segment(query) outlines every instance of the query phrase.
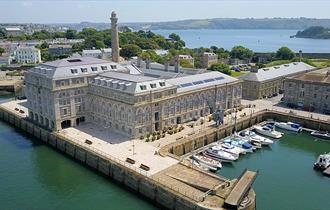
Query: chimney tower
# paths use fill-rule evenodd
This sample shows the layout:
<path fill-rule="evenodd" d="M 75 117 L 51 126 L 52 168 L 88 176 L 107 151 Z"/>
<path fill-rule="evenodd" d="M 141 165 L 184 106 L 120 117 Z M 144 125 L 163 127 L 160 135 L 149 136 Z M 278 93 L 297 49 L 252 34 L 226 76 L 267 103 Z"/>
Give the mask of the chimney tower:
<path fill-rule="evenodd" d="M 119 47 L 118 30 L 118 23 L 117 25 L 118 19 L 115 12 L 113 11 L 111 14 L 111 39 L 112 57 L 112 61 L 115 62 L 119 62 Z"/>

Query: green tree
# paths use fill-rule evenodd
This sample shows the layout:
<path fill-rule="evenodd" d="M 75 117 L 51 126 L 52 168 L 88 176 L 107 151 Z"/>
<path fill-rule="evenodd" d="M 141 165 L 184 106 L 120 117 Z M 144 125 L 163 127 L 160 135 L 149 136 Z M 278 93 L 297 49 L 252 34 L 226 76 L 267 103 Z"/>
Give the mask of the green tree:
<path fill-rule="evenodd" d="M 65 34 L 65 37 L 68 39 L 75 39 L 77 35 L 77 31 L 72 29 L 68 29 Z"/>
<path fill-rule="evenodd" d="M 216 71 L 229 75 L 231 75 L 231 71 L 229 65 L 220 63 L 216 64 L 213 64 L 207 69 L 212 71 Z"/>
<path fill-rule="evenodd" d="M 2 28 L 0 28 L 0 39 L 2 39 L 6 38 L 7 35 L 5 30 Z"/>
<path fill-rule="evenodd" d="M 125 58 L 131 58 L 131 57 L 139 55 L 142 51 L 140 47 L 134 44 L 129 44 L 122 46 L 122 47 L 120 51 L 120 56 L 121 56 Z"/>
<path fill-rule="evenodd" d="M 187 60 L 183 59 L 181 60 L 180 61 L 180 65 L 185 68 L 193 68 L 194 66 Z"/>
<path fill-rule="evenodd" d="M 0 47 L 0 56 L 6 51 L 4 49 Z"/>
<path fill-rule="evenodd" d="M 233 58 L 242 59 L 248 59 L 252 58 L 252 57 L 254 54 L 255 53 L 251 50 L 242 46 L 235 46 L 235 48 L 234 46 L 230 52 L 230 56 Z"/>
<path fill-rule="evenodd" d="M 294 58 L 295 57 L 295 53 L 290 49 L 287 47 L 281 47 L 281 48 L 277 50 L 276 54 L 276 58 L 278 59 L 285 60 L 290 60 Z"/>
<path fill-rule="evenodd" d="M 181 40 L 180 36 L 174 33 L 172 33 L 169 35 L 169 39 L 170 38 L 173 40 L 177 42 Z"/>

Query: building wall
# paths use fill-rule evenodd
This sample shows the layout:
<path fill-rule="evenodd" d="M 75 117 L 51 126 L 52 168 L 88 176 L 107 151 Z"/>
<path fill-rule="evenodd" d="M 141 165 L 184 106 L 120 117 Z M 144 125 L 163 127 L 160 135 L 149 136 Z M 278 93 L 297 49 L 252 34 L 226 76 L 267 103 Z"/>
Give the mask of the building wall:
<path fill-rule="evenodd" d="M 215 55 L 203 55 L 202 60 L 202 66 L 203 68 L 207 68 L 211 66 L 213 64 L 219 63 L 218 62 L 218 55 L 214 54 Z"/>
<path fill-rule="evenodd" d="M 304 81 L 292 79 L 287 79 L 284 83 L 285 92 L 284 95 L 284 103 L 291 107 L 297 108 L 301 108 L 307 111 L 314 111 L 321 112 L 330 113 L 330 85 L 325 83 L 311 82 Z"/>
<path fill-rule="evenodd" d="M 17 48 L 17 50 L 15 52 L 15 57 L 17 62 L 20 63 L 34 63 L 32 64 L 40 63 L 41 61 L 41 57 L 40 50 L 33 47 L 29 48 L 23 47 L 25 48 Z"/>
<path fill-rule="evenodd" d="M 155 131 L 164 129 L 166 127 L 191 121 L 205 116 L 218 109 L 226 109 L 240 105 L 241 93 L 242 88 L 239 82 L 238 83 L 216 87 L 211 87 L 206 89 L 178 94 L 173 90 L 167 90 L 160 93 L 153 93 L 136 96 L 114 92 L 102 87 L 95 86 L 91 86 L 87 97 L 88 103 L 88 110 L 89 116 L 88 120 L 98 123 L 111 130 L 130 137 L 138 137 Z"/>

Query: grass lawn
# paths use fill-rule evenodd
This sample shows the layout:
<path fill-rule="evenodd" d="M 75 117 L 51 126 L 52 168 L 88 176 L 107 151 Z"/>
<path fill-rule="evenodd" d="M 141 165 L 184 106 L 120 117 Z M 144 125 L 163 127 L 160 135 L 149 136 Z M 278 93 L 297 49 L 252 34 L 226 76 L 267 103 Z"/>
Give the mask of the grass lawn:
<path fill-rule="evenodd" d="M 246 74 L 250 72 L 246 71 L 248 72 L 237 72 L 232 70 L 231 72 L 231 76 L 234 77 L 238 77 Z"/>
<path fill-rule="evenodd" d="M 330 66 L 330 60 L 326 59 L 311 59 L 311 62 L 318 68 L 324 68 L 328 66 L 329 64 Z"/>
<path fill-rule="evenodd" d="M 270 67 L 280 65 L 287 64 L 293 62 L 290 60 L 276 60 L 278 61 L 273 61 L 269 63 L 266 64 L 266 67 Z"/>

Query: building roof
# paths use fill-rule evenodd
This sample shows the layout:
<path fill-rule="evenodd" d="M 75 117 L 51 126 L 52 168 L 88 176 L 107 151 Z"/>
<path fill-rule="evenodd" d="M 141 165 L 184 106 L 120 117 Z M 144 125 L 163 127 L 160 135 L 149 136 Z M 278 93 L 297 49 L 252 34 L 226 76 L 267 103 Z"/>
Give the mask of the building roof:
<path fill-rule="evenodd" d="M 43 63 L 29 70 L 33 72 L 45 75 L 47 77 L 55 79 L 62 79 L 90 75 L 94 75 L 103 73 L 109 71 L 122 71 L 124 72 L 129 70 L 126 67 L 116 63 L 100 59 L 87 57 L 73 58 L 69 58 Z"/>
<path fill-rule="evenodd" d="M 21 29 L 17 27 L 6 27 L 5 30 L 8 31 L 21 31 Z"/>
<path fill-rule="evenodd" d="M 83 50 L 82 53 L 84 54 L 88 53 L 89 54 L 90 53 L 95 54 L 99 53 L 100 55 L 102 53 L 101 50 L 97 49 L 92 49 L 94 50 Z"/>
<path fill-rule="evenodd" d="M 300 75 L 292 77 L 289 78 L 291 79 L 298 80 L 306 82 L 323 83 L 330 84 L 330 67 L 326 68 L 310 72 Z"/>
<path fill-rule="evenodd" d="M 135 75 L 123 73 L 117 72 L 109 72 L 101 74 L 100 73 L 100 77 L 109 78 L 111 78 L 125 81 L 132 82 L 143 82 L 155 80 L 155 78 L 141 75 Z"/>
<path fill-rule="evenodd" d="M 309 71 L 315 68 L 315 67 L 309 65 L 303 62 L 293 62 L 293 63 L 281 65 L 279 66 L 270 67 L 258 69 L 258 71 L 249 73 L 238 78 L 240 79 L 250 81 L 258 81 L 260 82 L 269 80 L 274 79 L 280 77 L 284 77 L 289 76 L 293 74 L 301 73 Z"/>
<path fill-rule="evenodd" d="M 60 45 L 62 44 L 57 45 L 59 44 L 52 44 L 54 45 L 50 45 L 49 48 L 49 49 L 60 48 L 70 48 L 71 50 L 72 46 L 71 45 L 65 44 Z"/>
<path fill-rule="evenodd" d="M 183 92 L 213 86 L 218 85 L 222 85 L 224 84 L 238 81 L 238 79 L 232 77 L 222 73 L 216 71 L 213 71 L 204 73 L 201 74 L 191 75 L 170 79 L 168 79 L 167 82 L 178 87 L 178 91 L 176 92 Z"/>

